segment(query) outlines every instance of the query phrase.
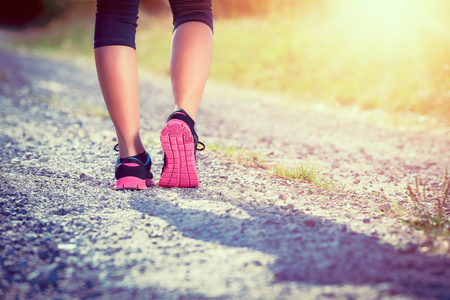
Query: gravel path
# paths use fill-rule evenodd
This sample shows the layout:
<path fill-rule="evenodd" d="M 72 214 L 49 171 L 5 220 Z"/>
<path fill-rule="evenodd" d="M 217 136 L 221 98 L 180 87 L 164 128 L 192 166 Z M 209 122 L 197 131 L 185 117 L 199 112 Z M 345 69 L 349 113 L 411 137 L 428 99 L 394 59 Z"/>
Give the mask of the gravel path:
<path fill-rule="evenodd" d="M 262 95 L 209 85 L 197 121 L 197 131 L 205 144 L 231 145 L 265 153 L 268 164 L 290 163 L 305 159 L 316 162 L 320 171 L 336 181 L 336 188 L 326 191 L 307 183 L 274 177 L 268 169 L 241 166 L 210 151 L 199 152 L 198 162 L 201 184 L 197 189 L 163 189 L 156 186 L 144 191 L 112 191 L 114 163 L 114 133 L 110 120 L 101 117 L 97 108 L 104 108 L 93 66 L 11 53 L 0 50 L 0 141 L 2 145 L 0 152 L 0 299 L 11 299 L 89 299 L 364 299 L 450 299 L 450 260 L 448 239 L 431 240 L 383 210 L 387 199 L 410 210 L 404 187 L 417 175 L 429 179 L 432 187 L 437 186 L 445 167 L 449 167 L 450 134 L 448 130 L 420 133 L 372 125 L 362 120 L 359 113 L 338 114 L 321 106 L 286 106 L 285 100 Z M 158 180 L 162 164 L 159 132 L 172 108 L 169 82 L 144 75 L 141 86 L 143 137 L 154 162 L 153 172 Z"/>

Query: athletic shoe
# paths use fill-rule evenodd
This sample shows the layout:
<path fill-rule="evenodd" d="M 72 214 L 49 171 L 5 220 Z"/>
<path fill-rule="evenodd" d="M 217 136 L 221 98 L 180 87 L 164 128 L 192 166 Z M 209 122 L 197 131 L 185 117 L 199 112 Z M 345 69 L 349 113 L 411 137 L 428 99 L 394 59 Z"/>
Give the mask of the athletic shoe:
<path fill-rule="evenodd" d="M 180 109 L 172 113 L 169 117 L 166 124 L 161 132 L 160 138 L 164 152 L 164 164 L 159 184 L 160 187 L 179 187 L 190 188 L 199 186 L 199 179 L 196 164 L 196 151 L 204 151 L 205 145 L 198 141 L 198 137 L 194 129 L 195 123 L 184 110 Z M 198 144 L 202 145 L 202 148 L 197 148 Z"/>
<path fill-rule="evenodd" d="M 148 186 L 154 185 L 153 176 L 150 170 L 152 162 L 150 157 L 147 152 L 147 159 L 145 164 L 135 157 L 129 157 L 122 160 L 118 158 L 115 172 L 115 176 L 116 180 L 114 189 L 118 190 L 127 189 L 147 189 Z"/>

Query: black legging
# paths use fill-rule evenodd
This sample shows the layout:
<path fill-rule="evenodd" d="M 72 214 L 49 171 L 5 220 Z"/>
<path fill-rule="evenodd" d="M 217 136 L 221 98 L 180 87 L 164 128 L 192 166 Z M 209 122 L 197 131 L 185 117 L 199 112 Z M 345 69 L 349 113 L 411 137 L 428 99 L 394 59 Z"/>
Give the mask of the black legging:
<path fill-rule="evenodd" d="M 140 0 L 97 0 L 97 8 L 94 38 L 94 48 L 111 45 L 122 45 L 131 47 L 136 49 L 135 38 Z M 172 11 L 174 30 L 179 26 L 184 23 L 192 21 L 196 21 L 204 23 L 213 30 L 212 4 L 210 0 L 169 0 L 170 6 Z"/>

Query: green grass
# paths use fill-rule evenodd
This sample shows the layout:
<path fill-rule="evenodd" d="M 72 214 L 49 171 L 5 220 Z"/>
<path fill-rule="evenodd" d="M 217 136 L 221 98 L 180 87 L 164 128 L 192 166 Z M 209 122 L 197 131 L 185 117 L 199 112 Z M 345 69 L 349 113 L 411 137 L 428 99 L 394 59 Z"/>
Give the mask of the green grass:
<path fill-rule="evenodd" d="M 237 163 L 245 166 L 254 167 L 261 167 L 265 168 L 266 167 L 265 163 L 266 159 L 264 155 L 260 152 L 254 152 L 240 148 L 236 147 L 226 147 L 216 144 L 208 144 L 207 147 L 208 149 L 229 158 Z"/>
<path fill-rule="evenodd" d="M 439 237 L 443 237 L 450 238 L 450 221 L 441 218 L 431 217 L 422 217 L 416 220 L 409 220 L 405 222 L 410 225 L 414 228 L 418 230 L 424 231 L 428 236 Z"/>
<path fill-rule="evenodd" d="M 30 51 L 51 56 L 59 56 L 71 59 L 84 58 L 93 58 L 93 38 L 95 15 L 95 7 L 91 5 L 87 4 L 85 5 L 80 5 L 73 9 L 67 12 L 58 19 L 43 27 L 30 28 L 26 30 L 14 32 L 13 38 L 9 46 L 14 49 L 21 51 Z"/>
<path fill-rule="evenodd" d="M 284 178 L 293 179 L 303 180 L 312 183 L 317 186 L 326 190 L 330 189 L 333 185 L 332 180 L 328 177 L 319 173 L 315 164 L 306 162 L 301 163 L 293 166 L 279 165 L 273 167 L 272 172 L 277 175 Z"/>
<path fill-rule="evenodd" d="M 214 152 L 224 156 L 239 164 L 249 167 L 258 167 L 271 170 L 274 175 L 287 179 L 294 180 L 301 180 L 306 181 L 326 190 L 332 188 L 333 184 L 332 180 L 328 177 L 319 173 L 316 168 L 315 164 L 304 162 L 293 166 L 279 165 L 271 167 L 266 163 L 266 157 L 260 152 L 254 152 L 244 149 L 236 147 L 228 147 L 215 144 L 208 144 L 207 148 Z"/>
<path fill-rule="evenodd" d="M 379 55 L 385 49 L 371 49 L 363 44 L 349 41 L 350 45 L 341 40 L 343 35 L 315 21 L 270 19 L 264 20 L 256 19 L 225 20 L 217 24 L 215 52 L 210 78 L 225 82 L 231 82 L 238 86 L 255 88 L 272 92 L 278 92 L 296 95 L 297 102 L 304 98 L 312 98 L 321 101 L 346 105 L 356 105 L 364 109 L 380 108 L 390 111 L 408 111 L 420 114 L 429 114 L 448 121 L 450 114 L 450 74 L 443 67 L 447 61 L 446 52 L 442 49 L 450 49 L 450 36 L 430 37 L 426 45 L 435 45 L 435 49 L 405 45 L 405 49 L 391 49 L 387 55 Z M 228 51 L 231 44 L 234 51 Z"/>

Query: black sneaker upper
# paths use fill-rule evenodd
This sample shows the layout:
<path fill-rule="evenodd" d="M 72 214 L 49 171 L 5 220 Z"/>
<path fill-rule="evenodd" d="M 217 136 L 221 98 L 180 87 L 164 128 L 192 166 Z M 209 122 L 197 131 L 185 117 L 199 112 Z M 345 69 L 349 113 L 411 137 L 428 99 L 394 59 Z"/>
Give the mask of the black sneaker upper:
<path fill-rule="evenodd" d="M 151 172 L 151 168 L 152 162 L 149 154 L 146 152 L 147 158 L 146 163 L 140 162 L 142 161 L 135 157 L 130 157 L 123 159 L 118 158 L 117 161 L 115 173 L 115 178 L 118 179 L 130 176 L 139 178 L 143 180 L 148 179 L 152 179 L 153 175 Z M 136 166 L 128 166 L 127 163 L 134 164 Z"/>
<path fill-rule="evenodd" d="M 195 123 L 195 122 L 183 109 L 179 109 L 175 111 L 168 117 L 167 122 L 176 119 L 184 121 L 189 127 L 193 136 L 194 140 L 194 152 L 198 151 L 202 151 L 205 149 L 205 145 L 201 142 L 199 142 L 199 138 L 194 129 Z M 198 144 L 202 145 L 202 148 L 198 148 Z"/>

